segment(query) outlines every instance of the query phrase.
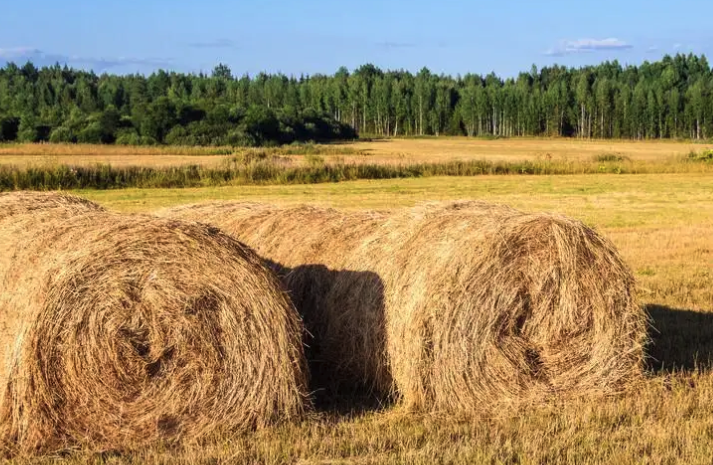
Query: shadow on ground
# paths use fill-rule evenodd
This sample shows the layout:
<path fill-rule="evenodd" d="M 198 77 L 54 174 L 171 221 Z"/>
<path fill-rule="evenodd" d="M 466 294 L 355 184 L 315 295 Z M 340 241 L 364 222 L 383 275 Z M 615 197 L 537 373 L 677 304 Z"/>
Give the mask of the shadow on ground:
<path fill-rule="evenodd" d="M 655 372 L 694 371 L 708 370 L 713 369 L 713 312 L 708 313 L 669 307 L 655 304 L 644 306 L 651 318 L 650 343 L 646 351 L 649 355 L 648 368 Z"/>

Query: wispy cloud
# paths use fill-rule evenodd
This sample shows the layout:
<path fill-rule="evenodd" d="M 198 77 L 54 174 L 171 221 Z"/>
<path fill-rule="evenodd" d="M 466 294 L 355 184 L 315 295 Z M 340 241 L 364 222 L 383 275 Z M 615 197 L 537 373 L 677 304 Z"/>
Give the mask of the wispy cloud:
<path fill-rule="evenodd" d="M 412 48 L 417 47 L 415 43 L 404 42 L 382 41 L 375 44 L 377 47 L 389 50 L 391 49 L 395 49 Z"/>
<path fill-rule="evenodd" d="M 659 48 L 656 46 L 652 46 L 648 48 L 647 47 L 646 53 L 655 53 L 659 51 Z"/>
<path fill-rule="evenodd" d="M 5 63 L 13 61 L 18 62 L 25 62 L 29 61 L 38 66 L 43 66 L 52 65 L 56 63 L 88 68 L 98 72 L 106 71 L 110 69 L 124 67 L 157 68 L 168 67 L 172 64 L 171 60 L 151 58 L 119 57 L 86 57 L 74 55 L 68 55 L 45 52 L 39 49 L 32 47 L 13 47 L 11 48 L 0 48 L 0 63 Z"/>
<path fill-rule="evenodd" d="M 188 47 L 205 49 L 210 48 L 237 48 L 238 45 L 233 41 L 229 39 L 223 38 L 218 39 L 200 42 L 193 42 L 188 44 Z"/>
<path fill-rule="evenodd" d="M 606 39 L 584 39 L 564 41 L 556 47 L 545 52 L 545 55 L 552 56 L 561 56 L 585 53 L 599 52 L 604 51 L 621 51 L 634 48 L 631 44 L 616 38 L 608 38 Z"/>
<path fill-rule="evenodd" d="M 0 59 L 11 59 L 19 57 L 41 53 L 40 51 L 34 48 L 30 47 L 13 47 L 9 48 L 0 48 Z"/>
<path fill-rule="evenodd" d="M 106 58 L 93 58 L 72 56 L 67 58 L 67 61 L 92 65 L 93 69 L 104 70 L 111 68 L 126 66 L 133 66 L 159 68 L 171 67 L 172 62 L 169 60 L 150 58 L 134 58 L 128 57 Z"/>

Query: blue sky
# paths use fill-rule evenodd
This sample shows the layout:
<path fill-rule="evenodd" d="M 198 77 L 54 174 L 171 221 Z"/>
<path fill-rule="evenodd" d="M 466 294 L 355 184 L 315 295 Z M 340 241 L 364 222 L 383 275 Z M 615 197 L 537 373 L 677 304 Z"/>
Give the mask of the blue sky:
<path fill-rule="evenodd" d="M 264 71 L 291 74 L 333 73 L 341 65 L 351 69 L 368 62 L 386 69 L 418 70 L 425 65 L 437 73 L 494 72 L 511 77 L 535 64 L 541 66 L 555 63 L 576 66 L 615 59 L 633 64 L 660 59 L 665 54 L 686 53 L 709 54 L 713 49 L 713 33 L 708 32 L 713 3 L 709 0 L 594 0 L 503 0 L 499 1 L 429 0 L 368 0 L 352 1 L 330 0 L 210 0 L 196 1 L 174 0 L 93 0 L 26 0 L 6 2 L 0 10 L 0 64 L 9 61 L 24 63 L 28 58 L 39 64 L 58 62 L 102 72 L 126 73 L 135 72 L 149 73 L 159 68 L 190 72 L 209 71 L 219 62 L 227 63 L 236 75 Z"/>

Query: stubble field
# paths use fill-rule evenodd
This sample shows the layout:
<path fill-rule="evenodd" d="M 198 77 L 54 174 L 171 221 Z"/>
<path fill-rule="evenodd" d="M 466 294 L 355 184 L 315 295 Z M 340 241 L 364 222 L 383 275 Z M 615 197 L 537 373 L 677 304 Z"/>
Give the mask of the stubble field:
<path fill-rule="evenodd" d="M 62 457 L 47 457 L 40 462 L 93 463 L 177 463 L 509 463 L 710 463 L 713 429 L 713 173 L 704 170 L 671 174 L 441 177 L 306 185 L 238 186 L 192 189 L 135 189 L 76 192 L 115 211 L 149 213 L 164 207 L 216 199 L 232 199 L 287 204 L 311 203 L 349 209 L 395 209 L 427 200 L 478 199 L 507 204 L 528 211 L 551 211 L 567 214 L 594 226 L 613 241 L 637 277 L 637 295 L 651 316 L 648 374 L 644 383 L 633 391 L 616 398 L 577 401 L 563 405 L 534 406 L 492 417 L 452 417 L 406 414 L 388 406 L 319 411 L 308 421 L 237 436 L 221 435 L 206 443 L 177 448 L 157 447 L 126 453 L 107 452 L 100 454 L 78 451 Z M 638 163 L 664 163 L 707 146 L 666 142 L 589 142 L 536 140 L 482 141 L 425 139 L 385 141 L 339 146 L 389 162 L 405 153 L 414 160 L 442 161 L 466 157 L 521 160 L 547 155 L 587 161 L 604 153 L 616 153 Z M 155 153 L 110 153 L 95 155 L 64 153 L 61 157 L 115 157 L 138 156 L 147 163 L 161 163 L 162 157 L 221 157 L 216 155 Z M 0 162 L 29 153 L 8 154 L 1 149 Z"/>
<path fill-rule="evenodd" d="M 592 162 L 603 157 L 623 162 L 665 164 L 675 163 L 692 151 L 699 151 L 711 148 L 713 144 L 667 141 L 628 141 L 527 138 L 492 140 L 456 137 L 413 139 L 387 139 L 326 145 L 312 144 L 263 149 L 245 149 L 225 147 L 165 147 L 98 146 L 67 144 L 19 144 L 0 146 L 0 165 L 35 166 L 66 164 L 85 166 L 100 163 L 118 167 L 131 166 L 150 166 L 159 167 L 189 165 L 216 166 L 236 154 L 260 152 L 282 157 L 289 164 L 296 166 L 306 164 L 305 155 L 321 156 L 325 162 L 391 164 L 428 163 L 480 160 L 495 162 L 515 162 L 544 160 L 558 162 Z"/>

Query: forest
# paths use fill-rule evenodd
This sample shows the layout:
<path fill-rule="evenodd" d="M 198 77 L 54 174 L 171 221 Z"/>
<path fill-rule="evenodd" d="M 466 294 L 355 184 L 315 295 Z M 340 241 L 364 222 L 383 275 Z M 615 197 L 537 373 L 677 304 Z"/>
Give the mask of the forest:
<path fill-rule="evenodd" d="M 0 141 L 141 144 L 261 146 L 296 142 L 344 140 L 362 136 L 425 136 L 456 135 L 490 137 L 538 136 L 593 138 L 650 139 L 658 138 L 703 139 L 713 136 L 713 74 L 705 56 L 676 55 L 651 63 L 624 66 L 615 61 L 575 69 L 557 65 L 520 73 L 517 77 L 503 79 L 494 74 L 457 76 L 437 75 L 425 68 L 415 74 L 401 70 L 388 72 L 368 63 L 351 72 L 342 67 L 333 75 L 291 76 L 272 74 L 234 76 L 229 66 L 220 63 L 210 75 L 177 73 L 160 70 L 148 76 L 97 74 L 56 65 L 39 69 L 29 62 L 22 66 L 11 63 L 0 69 Z"/>

